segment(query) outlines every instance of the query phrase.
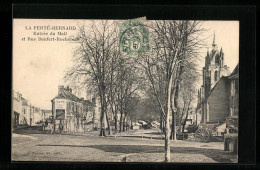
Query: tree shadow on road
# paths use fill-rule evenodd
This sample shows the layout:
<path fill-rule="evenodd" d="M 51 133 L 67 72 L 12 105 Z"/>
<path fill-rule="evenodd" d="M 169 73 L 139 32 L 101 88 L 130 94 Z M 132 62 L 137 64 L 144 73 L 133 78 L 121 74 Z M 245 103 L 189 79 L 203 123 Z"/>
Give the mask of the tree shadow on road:
<path fill-rule="evenodd" d="M 58 147 L 56 146 L 65 147 L 85 147 L 97 149 L 102 150 L 105 152 L 114 152 L 126 154 L 145 153 L 164 153 L 164 146 L 160 146 L 142 145 L 36 145 L 39 146 L 53 146 Z M 232 159 L 236 159 L 236 154 L 228 152 L 215 149 L 198 148 L 192 147 L 171 147 L 171 153 L 192 154 L 200 154 L 210 158 L 216 161 L 216 162 L 225 163 L 234 163 L 230 160 Z"/>
<path fill-rule="evenodd" d="M 15 129 L 14 128 L 13 133 L 20 134 L 26 134 L 24 135 L 29 134 L 41 134 L 46 132 L 43 132 L 42 127 L 43 126 L 28 126 L 26 127 Z"/>

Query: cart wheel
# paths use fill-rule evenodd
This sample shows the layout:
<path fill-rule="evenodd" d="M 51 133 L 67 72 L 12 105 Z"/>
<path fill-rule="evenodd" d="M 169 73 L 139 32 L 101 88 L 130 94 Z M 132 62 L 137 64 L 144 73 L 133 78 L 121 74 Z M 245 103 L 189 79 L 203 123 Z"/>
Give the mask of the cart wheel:
<path fill-rule="evenodd" d="M 211 140 L 211 134 L 209 130 L 202 128 L 203 129 L 198 129 L 195 133 L 195 137 L 196 141 L 205 142 L 210 142 Z"/>

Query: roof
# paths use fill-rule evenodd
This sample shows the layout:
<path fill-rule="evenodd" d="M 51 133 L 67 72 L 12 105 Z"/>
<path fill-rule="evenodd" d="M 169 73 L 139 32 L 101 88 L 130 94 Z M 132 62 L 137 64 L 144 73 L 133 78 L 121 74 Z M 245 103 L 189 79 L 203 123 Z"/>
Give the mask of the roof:
<path fill-rule="evenodd" d="M 94 107 L 96 106 L 88 100 L 83 100 L 79 98 L 66 89 L 61 89 L 58 95 L 51 100 L 58 99 L 66 99 L 77 102 L 82 102 L 84 105 Z"/>
<path fill-rule="evenodd" d="M 76 96 L 67 90 L 65 89 L 61 89 L 58 95 L 51 100 L 58 99 L 66 99 L 77 102 L 78 102 L 82 101 Z"/>
<path fill-rule="evenodd" d="M 228 77 L 230 78 L 234 76 L 239 74 L 239 64 L 237 64 L 237 65 L 233 71 Z"/>
<path fill-rule="evenodd" d="M 52 112 L 52 110 L 45 110 L 44 108 L 43 112 L 46 113 Z"/>
<path fill-rule="evenodd" d="M 22 105 L 25 106 L 29 106 L 28 101 L 29 100 L 25 100 L 23 97 L 22 99 Z"/>
<path fill-rule="evenodd" d="M 95 105 L 88 100 L 83 100 L 83 104 L 87 106 L 95 107 Z"/>
<path fill-rule="evenodd" d="M 205 99 L 207 100 L 211 94 L 212 92 L 220 81 L 224 79 L 230 78 L 236 75 L 238 75 L 239 68 L 239 64 L 238 64 L 233 71 L 229 76 L 222 76 L 212 89 L 211 89 L 209 94 L 207 98 Z"/>
<path fill-rule="evenodd" d="M 215 85 L 210 91 L 208 96 L 207 96 L 206 100 L 208 100 L 208 99 L 215 88 L 219 83 L 220 81 L 221 83 L 221 81 L 226 79 L 227 81 L 228 76 L 222 76 Z"/>

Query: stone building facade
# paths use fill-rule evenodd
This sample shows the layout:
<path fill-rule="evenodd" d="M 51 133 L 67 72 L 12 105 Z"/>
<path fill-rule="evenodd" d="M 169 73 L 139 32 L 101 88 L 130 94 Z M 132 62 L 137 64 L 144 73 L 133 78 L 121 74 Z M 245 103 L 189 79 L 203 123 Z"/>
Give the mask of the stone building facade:
<path fill-rule="evenodd" d="M 28 125 L 30 125 L 31 111 L 32 110 L 31 107 L 32 107 L 30 101 L 25 99 L 25 98 L 22 97 L 22 106 L 23 112 L 22 110 L 23 114 L 22 113 L 23 117 L 23 122 L 24 120 L 23 124 Z"/>
<path fill-rule="evenodd" d="M 12 94 L 12 127 L 16 127 L 21 124 L 22 106 L 22 94 L 18 93 L 20 92 L 13 91 Z"/>
<path fill-rule="evenodd" d="M 211 90 L 206 100 L 202 100 L 201 93 L 199 95 L 199 99 L 197 100 L 202 102 L 198 103 L 197 112 L 202 112 L 202 117 L 204 118 L 202 123 L 226 123 L 228 119 L 232 119 L 237 121 L 239 113 L 239 76 L 238 69 L 239 71 L 239 66 L 237 65 L 233 72 L 228 76 L 222 76 L 215 86 Z M 234 125 L 237 126 L 239 125 Z"/>
<path fill-rule="evenodd" d="M 54 128 L 55 132 L 59 130 L 60 123 L 63 127 L 63 131 L 68 132 L 85 132 L 87 126 L 92 124 L 94 123 L 88 123 L 92 121 L 93 121 L 90 115 L 93 115 L 93 111 L 95 107 L 96 106 L 89 101 L 88 100 L 84 100 L 84 98 L 79 98 L 72 93 L 72 89 L 67 86 L 68 87 L 60 86 L 59 85 L 58 91 L 58 95 L 54 98 L 51 100 L 52 104 L 52 111 Z"/>
<path fill-rule="evenodd" d="M 52 119 L 52 110 L 44 110 L 44 109 L 40 112 L 42 112 L 42 120 L 44 121 Z"/>
<path fill-rule="evenodd" d="M 228 112 L 228 84 L 225 79 L 225 76 L 228 76 L 230 73 L 228 67 L 224 63 L 224 52 L 222 49 L 218 50 L 218 46 L 215 42 L 215 33 L 214 35 L 211 52 L 208 51 L 205 60 L 205 65 L 203 68 L 203 83 L 198 93 L 198 100 L 197 113 L 201 115 L 201 123 L 206 123 L 223 122 L 227 116 Z"/>
<path fill-rule="evenodd" d="M 24 98 L 21 93 L 14 91 L 12 93 L 12 127 L 15 128 L 19 126 L 33 126 L 37 124 L 37 123 L 41 123 L 44 119 L 43 118 L 43 114 L 45 114 L 45 113 L 41 108 L 33 106 L 29 100 Z M 49 114 L 51 114 L 51 111 L 49 111 Z"/>

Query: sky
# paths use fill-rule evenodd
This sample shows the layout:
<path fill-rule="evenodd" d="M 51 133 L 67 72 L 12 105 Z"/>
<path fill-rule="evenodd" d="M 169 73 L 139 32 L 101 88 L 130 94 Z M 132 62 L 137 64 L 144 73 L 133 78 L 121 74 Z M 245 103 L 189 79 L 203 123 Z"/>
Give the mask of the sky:
<path fill-rule="evenodd" d="M 64 84 L 63 79 L 66 69 L 72 65 L 72 60 L 73 52 L 76 48 L 76 44 L 66 41 L 28 41 L 28 37 L 32 38 L 43 37 L 60 37 L 60 38 L 72 36 L 76 34 L 77 30 L 68 30 L 66 35 L 57 35 L 58 32 L 65 32 L 62 30 L 43 30 L 43 26 L 77 26 L 77 23 L 82 21 L 76 20 L 39 19 L 14 19 L 13 22 L 13 90 L 20 92 L 24 98 L 29 100 L 33 105 L 45 109 L 51 109 L 51 101 L 57 94 L 59 85 Z M 220 50 L 221 46 L 225 55 L 225 59 L 224 64 L 229 66 L 231 73 L 238 63 L 239 57 L 239 21 L 204 21 L 203 27 L 209 30 L 203 36 L 208 37 L 207 42 L 208 46 L 204 48 L 201 49 L 201 62 L 199 63 L 198 70 L 201 70 L 205 63 L 204 58 L 208 47 L 210 51 L 214 32 L 215 30 L 216 42 Z M 33 35 L 40 32 L 44 34 L 48 33 L 48 35 Z M 50 35 L 51 31 L 55 33 L 55 35 Z"/>

